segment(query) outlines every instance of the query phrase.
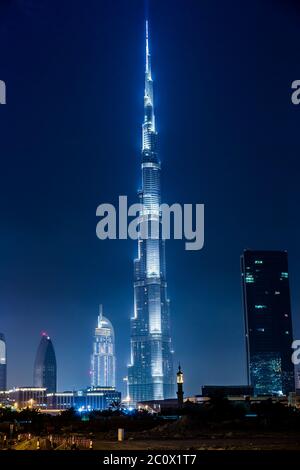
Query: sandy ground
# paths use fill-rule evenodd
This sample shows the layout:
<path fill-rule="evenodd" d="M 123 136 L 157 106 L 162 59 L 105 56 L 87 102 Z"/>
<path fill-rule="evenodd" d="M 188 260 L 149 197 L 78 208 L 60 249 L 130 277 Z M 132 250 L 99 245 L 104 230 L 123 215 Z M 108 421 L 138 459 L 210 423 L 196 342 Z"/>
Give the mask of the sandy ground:
<path fill-rule="evenodd" d="M 271 434 L 267 435 L 241 436 L 227 438 L 211 437 L 192 439 L 163 439 L 157 440 L 153 439 L 133 440 L 131 439 L 120 442 L 116 440 L 105 440 L 93 439 L 93 449 L 96 450 L 193 450 L 285 450 L 300 450 L 300 434 L 283 435 L 279 434 Z M 16 450 L 36 450 L 36 437 L 29 441 L 25 441 L 13 447 Z M 45 441 L 41 438 L 41 450 L 45 449 Z M 56 450 L 62 450 L 65 448 L 61 447 Z"/>
<path fill-rule="evenodd" d="M 94 441 L 94 450 L 152 450 L 165 449 L 186 450 L 190 449 L 199 450 L 300 450 L 300 434 L 296 437 L 288 436 L 282 437 L 284 436 L 257 437 L 252 439 L 246 438 L 206 439 L 164 440 L 157 440 L 125 441 L 120 443 L 109 441 Z"/>

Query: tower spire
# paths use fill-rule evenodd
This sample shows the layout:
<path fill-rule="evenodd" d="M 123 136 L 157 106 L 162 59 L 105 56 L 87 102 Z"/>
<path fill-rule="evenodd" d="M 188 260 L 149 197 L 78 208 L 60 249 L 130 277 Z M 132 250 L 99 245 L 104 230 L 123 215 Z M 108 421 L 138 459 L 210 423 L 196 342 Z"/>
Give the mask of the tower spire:
<path fill-rule="evenodd" d="M 151 80 L 151 63 L 150 59 L 149 40 L 149 23 L 147 19 L 146 22 L 146 66 L 145 70 L 146 74 L 146 80 L 147 78 Z"/>
<path fill-rule="evenodd" d="M 99 308 L 98 323 L 98 328 L 102 327 L 101 326 L 101 323 L 103 315 L 103 305 L 101 304 L 99 304 Z"/>
<path fill-rule="evenodd" d="M 153 84 L 151 72 L 151 59 L 149 43 L 149 22 L 150 21 L 146 20 L 145 41 L 146 54 L 145 61 L 145 80 L 144 103 L 144 113 L 143 136 L 143 143 L 142 150 L 154 150 L 152 144 L 153 140 L 152 135 L 156 133 L 155 124 L 154 106 L 153 91 Z"/>

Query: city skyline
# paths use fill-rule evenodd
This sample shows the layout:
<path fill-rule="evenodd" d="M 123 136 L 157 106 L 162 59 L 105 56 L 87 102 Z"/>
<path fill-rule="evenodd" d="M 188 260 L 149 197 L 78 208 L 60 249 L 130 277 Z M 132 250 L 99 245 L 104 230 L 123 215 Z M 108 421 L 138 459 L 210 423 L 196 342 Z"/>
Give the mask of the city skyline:
<path fill-rule="evenodd" d="M 135 244 L 128 241 L 98 241 L 95 234 L 95 209 L 100 202 L 127 193 L 133 203 L 138 183 L 139 127 L 142 108 L 140 103 L 143 62 L 143 11 L 138 2 L 117 2 L 103 10 L 93 3 L 94 16 L 82 22 L 81 10 L 75 1 L 72 16 L 64 5 L 56 14 L 46 0 L 47 19 L 39 9 L 28 10 L 23 1 L 18 14 L 11 8 L 0 7 L 3 17 L 16 27 L 16 39 L 0 24 L 1 43 L 9 43 L 12 52 L 3 51 L 3 77 L 7 84 L 7 105 L 1 107 L 5 180 L 1 188 L 3 209 L 1 285 L 0 289 L 1 329 L 7 341 L 9 386 L 30 383 L 37 336 L 44 329 L 54 338 L 58 361 L 59 389 L 82 388 L 88 384 L 91 335 L 95 325 L 95 310 L 100 298 L 110 313 L 109 317 L 115 326 L 119 390 L 129 362 L 129 320 L 132 310 L 132 259 L 135 254 Z M 167 201 L 202 202 L 206 205 L 206 233 L 204 249 L 197 253 L 187 253 L 180 242 L 170 241 L 167 246 L 168 270 L 176 362 L 179 358 L 184 368 L 186 393 L 196 393 L 201 384 L 246 383 L 242 300 L 240 283 L 239 256 L 245 248 L 289 251 L 294 337 L 299 337 L 299 262 L 296 175 L 298 111 L 290 102 L 290 83 L 297 77 L 296 48 L 298 8 L 278 6 L 271 11 L 273 21 L 266 25 L 256 11 L 258 2 L 249 16 L 247 9 L 238 13 L 231 2 L 216 17 L 215 7 L 191 2 L 189 12 L 182 3 L 167 2 L 151 9 L 157 102 L 163 166 L 168 169 L 163 191 Z M 21 54 L 19 44 L 28 27 L 25 17 L 30 23 L 40 17 L 44 28 L 33 24 L 32 37 L 25 40 Z M 283 23 L 285 49 L 276 37 L 276 24 Z M 122 12 L 130 15 L 129 24 L 122 22 Z M 259 77 L 254 70 L 258 60 L 261 68 Z M 20 69 L 22 73 L 22 85 L 15 75 Z M 74 338 L 81 338 L 80 351 Z M 224 54 L 215 58 L 222 45 Z M 272 50 L 272 61 L 265 59 Z M 28 120 L 29 104 L 32 112 Z"/>

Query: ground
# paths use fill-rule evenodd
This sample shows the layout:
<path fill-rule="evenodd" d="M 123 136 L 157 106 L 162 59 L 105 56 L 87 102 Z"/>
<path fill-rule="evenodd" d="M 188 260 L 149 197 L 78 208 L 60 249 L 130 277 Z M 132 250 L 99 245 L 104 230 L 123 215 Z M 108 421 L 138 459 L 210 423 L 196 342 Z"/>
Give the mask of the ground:
<path fill-rule="evenodd" d="M 190 439 L 139 439 L 129 439 L 118 443 L 117 438 L 114 440 L 93 439 L 93 449 L 96 450 L 188 450 L 300 450 L 300 433 L 294 434 L 268 433 L 270 434 L 254 434 L 250 436 L 242 435 L 231 435 L 227 437 L 215 435 Z M 17 450 L 35 450 L 37 446 L 37 439 L 33 438 L 31 441 L 25 441 L 13 447 Z M 46 440 L 41 438 L 40 443 L 41 449 L 49 448 L 49 444 Z M 84 445 L 79 444 L 80 449 L 88 449 L 88 444 Z M 58 450 L 64 450 L 65 447 L 61 445 Z"/>

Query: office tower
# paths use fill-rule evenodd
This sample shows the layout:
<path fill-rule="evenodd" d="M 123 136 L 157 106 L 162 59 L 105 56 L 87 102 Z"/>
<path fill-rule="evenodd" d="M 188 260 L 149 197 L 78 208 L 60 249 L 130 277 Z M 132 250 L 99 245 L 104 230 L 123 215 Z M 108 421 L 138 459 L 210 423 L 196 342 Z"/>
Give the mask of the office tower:
<path fill-rule="evenodd" d="M 114 329 L 111 323 L 107 318 L 103 316 L 103 312 L 102 305 L 100 305 L 99 312 L 98 321 L 94 336 L 93 349 L 91 360 L 91 383 L 92 387 L 116 387 L 116 369 L 115 346 L 115 342 Z"/>
<path fill-rule="evenodd" d="M 282 393 L 286 395 L 295 390 L 294 375 L 294 366 L 291 360 L 292 351 L 291 347 L 293 339 L 288 268 L 288 257 L 286 251 L 255 251 L 245 250 L 241 258 L 241 265 L 244 311 L 246 342 L 248 383 L 254 386 L 254 395 L 270 394 L 281 395 Z"/>
<path fill-rule="evenodd" d="M 173 398 L 175 394 L 170 327 L 169 302 L 167 295 L 165 256 L 165 246 L 160 234 L 149 231 L 148 239 L 140 234 L 138 241 L 138 255 L 134 262 L 134 313 L 131 319 L 131 362 L 128 369 L 128 379 L 130 400 L 134 403 L 149 400 Z M 142 127 L 142 150 L 141 155 L 142 187 L 139 193 L 140 202 L 143 206 L 143 210 L 139 213 L 140 227 L 144 224 L 150 227 L 153 222 L 157 224 L 161 221 L 160 202 L 161 202 L 160 177 L 161 166 L 158 155 L 156 121 L 155 123 L 153 86 L 149 46 L 148 21 L 146 21 L 146 56 L 144 102 L 144 121 Z"/>
<path fill-rule="evenodd" d="M 7 383 L 7 364 L 6 345 L 5 338 L 4 334 L 0 333 L 0 390 L 4 391 L 5 389 L 6 391 Z"/>
<path fill-rule="evenodd" d="M 53 346 L 52 342 L 49 336 L 44 332 L 37 350 L 34 367 L 34 387 L 46 388 L 48 393 L 56 393 L 57 375 L 57 369 L 55 352 Z"/>

